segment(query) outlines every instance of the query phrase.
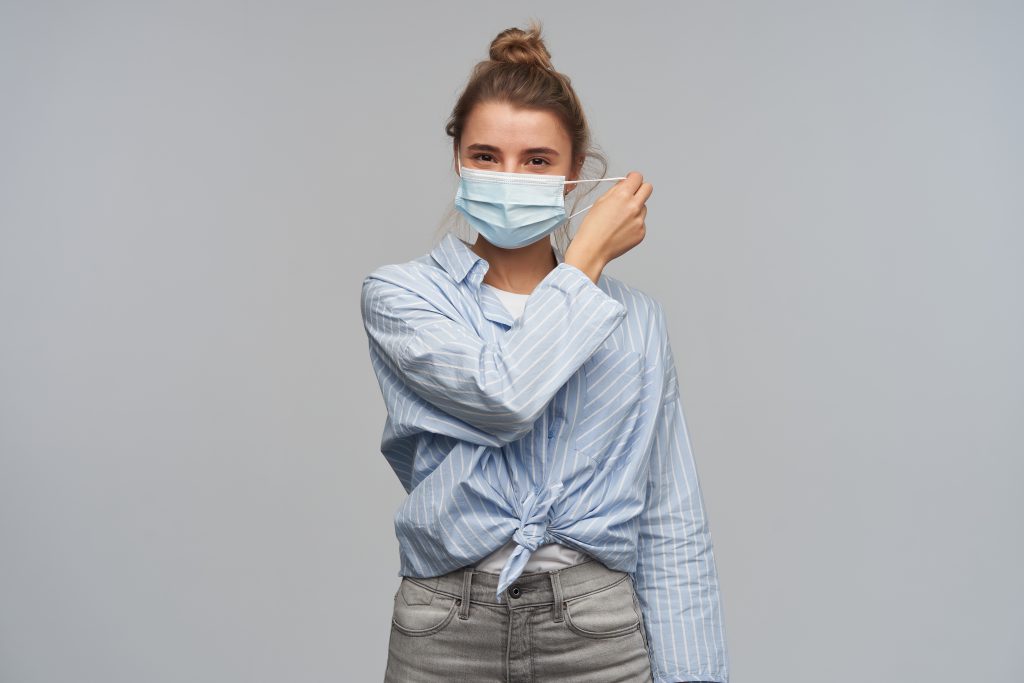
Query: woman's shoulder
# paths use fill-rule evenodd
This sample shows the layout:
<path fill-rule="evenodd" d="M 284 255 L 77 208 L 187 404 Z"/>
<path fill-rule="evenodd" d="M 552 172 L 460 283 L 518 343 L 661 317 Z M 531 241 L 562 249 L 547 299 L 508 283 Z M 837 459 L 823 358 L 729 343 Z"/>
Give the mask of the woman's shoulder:
<path fill-rule="evenodd" d="M 376 314 L 385 314 L 393 309 L 427 306 L 438 311 L 451 312 L 454 304 L 461 296 L 455 283 L 428 253 L 405 261 L 378 265 L 363 277 L 361 289 L 361 305 L 364 317 Z"/>
<path fill-rule="evenodd" d="M 414 291 L 420 291 L 424 289 L 434 290 L 440 287 L 450 286 L 454 284 L 451 279 L 428 253 L 405 261 L 383 264 L 376 267 L 364 276 L 363 281 L 364 287 L 373 280 L 405 288 Z"/>
<path fill-rule="evenodd" d="M 617 344 L 622 348 L 629 348 L 651 359 L 656 358 L 658 354 L 656 350 L 664 345 L 667 332 L 664 310 L 660 302 L 649 292 L 606 273 L 602 273 L 599 284 L 607 294 L 622 303 L 628 313 L 616 333 L 618 340 Z"/>
<path fill-rule="evenodd" d="M 602 289 L 610 296 L 626 306 L 628 316 L 632 316 L 635 320 L 649 326 L 659 324 L 663 316 L 663 308 L 654 296 L 647 291 L 609 274 L 603 272 L 600 279 Z"/>

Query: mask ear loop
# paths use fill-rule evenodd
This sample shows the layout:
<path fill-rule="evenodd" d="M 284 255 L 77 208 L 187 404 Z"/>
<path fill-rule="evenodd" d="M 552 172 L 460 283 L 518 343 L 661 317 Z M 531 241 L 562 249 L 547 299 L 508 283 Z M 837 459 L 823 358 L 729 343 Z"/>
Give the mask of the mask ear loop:
<path fill-rule="evenodd" d="M 611 178 L 589 179 L 585 179 L 569 181 L 564 181 L 566 184 L 584 182 L 597 182 L 609 180 L 621 180 L 628 179 L 625 177 L 609 177 Z M 572 220 L 570 219 L 595 205 L 592 204 L 570 215 L 566 220 Z"/>

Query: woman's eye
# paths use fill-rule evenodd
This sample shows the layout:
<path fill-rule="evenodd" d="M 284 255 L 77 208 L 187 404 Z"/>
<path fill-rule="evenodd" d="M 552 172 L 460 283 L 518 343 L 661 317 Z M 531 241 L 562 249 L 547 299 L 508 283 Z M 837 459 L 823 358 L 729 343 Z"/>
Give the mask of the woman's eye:
<path fill-rule="evenodd" d="M 482 157 L 489 157 L 492 155 L 485 153 L 480 153 L 475 155 L 474 154 L 473 158 L 479 160 L 486 161 L 489 159 L 482 159 Z"/>
<path fill-rule="evenodd" d="M 531 159 L 531 163 L 533 161 L 539 161 L 542 163 L 540 164 L 530 164 L 533 165 L 543 165 L 548 164 L 547 160 L 537 157 L 539 158 L 535 158 Z"/>

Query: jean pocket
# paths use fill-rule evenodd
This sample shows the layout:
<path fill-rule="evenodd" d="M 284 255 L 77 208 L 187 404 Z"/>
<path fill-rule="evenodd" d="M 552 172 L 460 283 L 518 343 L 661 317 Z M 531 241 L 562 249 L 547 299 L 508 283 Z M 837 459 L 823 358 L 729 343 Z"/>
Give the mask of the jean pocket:
<path fill-rule="evenodd" d="M 641 626 L 641 616 L 636 606 L 632 587 L 628 575 L 606 587 L 580 596 L 565 600 L 564 609 L 566 625 L 575 633 L 592 638 L 607 638 L 624 635 L 638 630 Z"/>
<path fill-rule="evenodd" d="M 454 597 L 438 592 L 429 587 L 431 579 L 413 580 L 403 577 L 399 588 L 394 598 L 394 605 L 392 623 L 396 630 L 408 636 L 427 636 L 440 632 L 451 622 L 461 601 Z"/>
<path fill-rule="evenodd" d="M 645 650 L 649 653 L 650 651 L 650 647 L 646 627 L 644 620 L 642 608 L 632 577 L 630 575 L 629 580 L 629 584 L 633 602 L 636 612 L 639 617 L 639 626 Z"/>

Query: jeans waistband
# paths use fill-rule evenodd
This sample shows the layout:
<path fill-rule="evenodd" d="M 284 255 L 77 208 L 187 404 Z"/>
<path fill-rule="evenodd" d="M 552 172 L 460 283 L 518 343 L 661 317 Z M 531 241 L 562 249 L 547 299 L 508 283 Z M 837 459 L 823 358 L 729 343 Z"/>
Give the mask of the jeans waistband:
<path fill-rule="evenodd" d="M 574 565 L 555 570 L 524 572 L 501 594 L 503 602 L 495 602 L 499 574 L 481 571 L 469 566 L 458 569 L 443 575 L 427 578 L 405 577 L 405 579 L 429 589 L 457 598 L 469 597 L 469 602 L 493 605 L 506 604 L 512 609 L 534 605 L 555 604 L 556 612 L 560 613 L 562 601 L 581 596 L 631 578 L 627 572 L 612 570 L 594 557 Z M 470 604 L 462 604 L 465 611 Z"/>

